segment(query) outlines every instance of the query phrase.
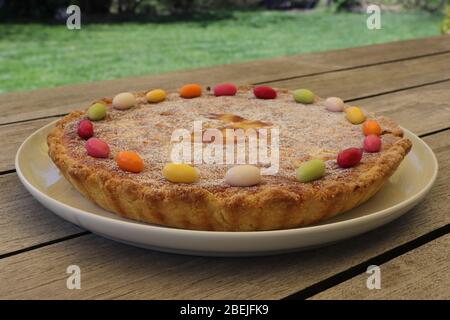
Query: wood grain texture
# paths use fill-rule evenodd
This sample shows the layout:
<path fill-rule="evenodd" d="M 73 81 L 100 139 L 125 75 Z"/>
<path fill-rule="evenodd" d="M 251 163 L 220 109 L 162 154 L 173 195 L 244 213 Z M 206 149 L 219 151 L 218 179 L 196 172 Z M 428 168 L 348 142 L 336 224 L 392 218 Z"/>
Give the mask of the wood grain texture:
<path fill-rule="evenodd" d="M 81 229 L 57 217 L 38 203 L 19 182 L 16 173 L 1 175 L 0 178 L 0 255 L 6 254 L 11 252 L 70 235 L 76 234 L 82 232 Z"/>
<path fill-rule="evenodd" d="M 450 80 L 450 53 L 440 55 L 423 57 L 411 60 L 407 60 L 355 69 L 323 74 L 315 76 L 309 76 L 281 81 L 270 82 L 269 84 L 275 87 L 294 89 L 297 88 L 307 88 L 313 91 L 320 96 L 324 97 L 337 95 L 343 99 L 347 100 L 364 98 L 370 96 L 407 88 L 437 81 Z M 358 92 L 357 96 L 354 92 Z"/>
<path fill-rule="evenodd" d="M 54 115 L 64 114 L 72 109 L 79 108 L 101 97 L 110 96 L 122 91 L 139 90 L 146 90 L 156 87 L 161 87 L 167 89 L 174 89 L 185 83 L 197 82 L 207 86 L 224 81 L 233 81 L 238 84 L 249 84 L 301 76 L 374 64 L 450 51 L 450 36 L 440 36 L 425 39 L 413 40 L 325 52 L 305 54 L 300 56 L 284 57 L 246 62 L 244 63 L 168 73 L 159 75 L 145 76 L 104 81 L 47 89 L 43 89 L 26 92 L 9 93 L 0 95 L 0 124 Z M 364 82 L 370 82 L 370 78 L 365 78 Z M 430 75 L 427 79 L 436 78 Z"/>
<path fill-rule="evenodd" d="M 2 152 L 0 154 L 0 172 L 14 169 L 14 162 L 17 151 L 20 146 L 24 140 L 36 130 L 57 119 L 57 117 L 54 118 L 44 119 L 18 123 L 7 125 L 0 126 L 0 135 L 5 138 L 0 141 L 0 144 Z"/>
<path fill-rule="evenodd" d="M 381 276 L 381 289 L 376 289 L 368 290 L 366 284 L 367 279 L 370 275 L 365 273 L 351 279 L 321 293 L 312 297 L 311 299 L 396 299 L 404 300 L 414 299 L 437 299 L 450 300 L 450 235 L 445 235 L 418 248 L 396 258 L 380 266 Z"/>
<path fill-rule="evenodd" d="M 450 222 L 448 199 L 450 195 L 450 185 L 446 175 L 441 174 L 432 190 L 423 202 L 401 218 L 383 227 L 358 237 L 324 248 L 303 252 L 272 257 L 226 259 L 218 258 L 192 257 L 154 252 L 119 244 L 93 235 L 84 236 L 48 246 L 0 260 L 0 298 L 61 299 L 77 298 L 84 299 L 92 298 L 97 299 L 115 298 L 130 299 L 150 299 L 154 298 L 169 299 L 179 298 L 184 299 L 274 299 L 281 298 L 305 288 L 311 285 L 425 234 Z M 450 129 L 443 132 L 426 137 L 426 142 L 434 149 L 441 167 L 441 172 L 448 172 L 450 168 Z M 73 263 L 80 266 L 82 274 L 82 290 L 68 290 L 65 286 L 67 277 L 66 268 Z"/>
<path fill-rule="evenodd" d="M 426 85 L 418 88 L 407 90 L 370 98 L 353 101 L 352 103 L 361 106 L 370 111 L 376 112 L 378 114 L 388 116 L 395 120 L 398 124 L 412 131 L 418 135 L 425 134 L 450 127 L 450 91 L 450 80 L 442 83 L 430 85 Z"/>

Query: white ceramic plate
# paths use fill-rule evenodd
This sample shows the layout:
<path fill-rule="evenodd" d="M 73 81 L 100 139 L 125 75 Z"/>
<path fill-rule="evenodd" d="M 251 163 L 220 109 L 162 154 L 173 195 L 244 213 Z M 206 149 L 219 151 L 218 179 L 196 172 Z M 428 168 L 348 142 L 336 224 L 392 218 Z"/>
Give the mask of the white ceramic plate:
<path fill-rule="evenodd" d="M 31 194 L 46 207 L 61 217 L 81 227 L 108 238 L 140 247 L 170 252 L 199 255 L 222 256 L 266 255 L 321 246 L 357 235 L 378 227 L 391 221 L 406 212 L 423 199 L 434 183 L 438 170 L 437 160 L 431 149 L 417 136 L 405 129 L 405 134 L 413 142 L 413 148 L 395 173 L 378 193 L 366 203 L 348 212 L 314 226 L 285 230 L 246 232 L 230 232 L 196 231 L 165 227 L 141 223 L 119 217 L 106 211 L 87 200 L 72 187 L 61 175 L 50 159 L 47 154 L 46 136 L 55 124 L 51 123 L 35 132 L 25 140 L 17 152 L 15 165 L 20 180 Z"/>

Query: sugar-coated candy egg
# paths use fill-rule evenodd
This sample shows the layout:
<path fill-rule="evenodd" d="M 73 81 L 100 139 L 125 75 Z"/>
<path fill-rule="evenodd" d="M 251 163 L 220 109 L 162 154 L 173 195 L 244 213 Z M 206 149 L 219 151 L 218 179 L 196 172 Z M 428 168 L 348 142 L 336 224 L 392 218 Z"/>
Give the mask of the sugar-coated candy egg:
<path fill-rule="evenodd" d="M 97 138 L 90 138 L 86 141 L 85 145 L 88 155 L 89 155 L 96 158 L 108 158 L 110 150 L 108 144 L 102 140 L 101 140 Z"/>
<path fill-rule="evenodd" d="M 147 101 L 151 103 L 157 103 L 165 100 L 166 96 L 166 92 L 164 90 L 160 89 L 155 89 L 148 92 L 147 91 L 146 97 Z"/>
<path fill-rule="evenodd" d="M 337 97 L 330 97 L 325 100 L 324 105 L 327 110 L 334 112 L 340 112 L 344 110 L 344 104 L 343 100 Z"/>
<path fill-rule="evenodd" d="M 134 94 L 129 92 L 124 92 L 116 95 L 113 99 L 112 103 L 114 108 L 121 110 L 124 110 L 129 109 L 134 106 L 135 106 L 137 102 L 136 98 Z"/>
<path fill-rule="evenodd" d="M 236 86 L 230 83 L 222 83 L 224 84 L 219 84 L 214 87 L 213 91 L 215 96 L 233 96 L 236 94 L 237 90 Z"/>
<path fill-rule="evenodd" d="M 199 176 L 198 170 L 190 165 L 181 163 L 168 163 L 163 167 L 162 173 L 165 179 L 171 182 L 178 183 L 192 183 L 198 180 Z"/>
<path fill-rule="evenodd" d="M 363 142 L 363 145 L 364 151 L 372 153 L 379 152 L 381 148 L 381 138 L 377 135 L 371 134 L 367 136 L 366 136 Z"/>
<path fill-rule="evenodd" d="M 304 104 L 311 104 L 314 102 L 315 98 L 315 96 L 313 92 L 307 89 L 298 89 L 294 91 L 293 95 L 296 102 Z"/>
<path fill-rule="evenodd" d="M 105 105 L 105 104 L 98 102 L 89 107 L 87 114 L 88 118 L 93 121 L 97 121 L 101 120 L 105 118 L 107 113 L 107 109 Z"/>
<path fill-rule="evenodd" d="M 337 157 L 337 163 L 340 167 L 345 168 L 347 168 L 355 166 L 360 163 L 360 162 L 362 158 L 362 149 L 358 148 L 349 148 L 339 152 L 339 153 Z"/>
<path fill-rule="evenodd" d="M 353 124 L 359 124 L 365 121 L 366 118 L 364 114 L 360 108 L 358 107 L 353 106 L 345 109 L 347 120 Z"/>
<path fill-rule="evenodd" d="M 87 139 L 93 136 L 93 125 L 91 121 L 86 119 L 79 121 L 77 132 L 79 136 L 83 139 Z"/>
<path fill-rule="evenodd" d="M 272 87 L 268 86 L 258 86 L 253 88 L 253 92 L 256 98 L 261 99 L 274 99 L 277 97 L 277 93 Z"/>
<path fill-rule="evenodd" d="M 142 171 L 144 167 L 144 163 L 142 159 L 136 152 L 130 151 L 121 151 L 116 155 L 115 159 L 117 164 L 122 170 L 135 173 L 138 173 Z"/>
<path fill-rule="evenodd" d="M 323 160 L 319 159 L 313 159 L 308 161 L 307 161 L 299 166 L 296 170 L 296 174 L 297 178 L 300 182 L 309 182 L 321 178 L 325 172 L 325 164 Z"/>
<path fill-rule="evenodd" d="M 363 133 L 367 136 L 372 134 L 380 136 L 382 131 L 380 126 L 376 120 L 367 120 L 363 123 L 362 127 Z"/>
<path fill-rule="evenodd" d="M 236 186 L 243 187 L 252 186 L 261 183 L 261 175 L 260 170 L 258 167 L 251 165 L 236 165 L 228 170 L 225 176 L 225 182 L 232 186 Z"/>
<path fill-rule="evenodd" d="M 179 93 L 181 97 L 189 99 L 201 96 L 202 92 L 202 89 L 200 85 L 198 84 L 186 84 L 179 89 Z"/>

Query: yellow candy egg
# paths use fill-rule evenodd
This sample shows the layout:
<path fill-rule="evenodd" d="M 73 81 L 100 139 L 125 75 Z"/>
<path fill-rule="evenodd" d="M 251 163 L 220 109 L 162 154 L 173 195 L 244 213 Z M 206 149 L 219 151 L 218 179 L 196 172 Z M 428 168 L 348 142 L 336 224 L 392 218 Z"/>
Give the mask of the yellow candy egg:
<path fill-rule="evenodd" d="M 164 90 L 160 89 L 156 89 L 149 91 L 146 95 L 147 101 L 151 103 L 157 103 L 162 101 L 165 100 L 166 96 L 166 92 Z"/>
<path fill-rule="evenodd" d="M 349 107 L 345 109 L 347 120 L 353 124 L 359 124 L 365 121 L 366 118 L 364 114 L 360 108 L 356 107 Z"/>
<path fill-rule="evenodd" d="M 180 163 L 170 163 L 166 164 L 162 171 L 163 175 L 165 179 L 171 182 L 178 183 L 192 183 L 198 180 L 199 175 L 197 170 L 193 167 L 189 165 Z"/>

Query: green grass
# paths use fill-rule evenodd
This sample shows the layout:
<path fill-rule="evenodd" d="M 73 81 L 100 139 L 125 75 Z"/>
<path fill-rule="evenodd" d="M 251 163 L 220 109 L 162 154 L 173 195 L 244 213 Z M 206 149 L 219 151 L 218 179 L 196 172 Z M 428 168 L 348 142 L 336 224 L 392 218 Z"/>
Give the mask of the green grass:
<path fill-rule="evenodd" d="M 382 30 L 367 30 L 366 25 L 366 16 L 359 14 L 336 14 L 321 12 L 285 12 L 258 11 L 254 12 L 234 12 L 232 18 L 208 22 L 136 23 L 82 25 L 82 30 L 70 31 L 63 25 L 20 24 L 0 24 L 0 92 L 24 90 L 137 75 L 149 74 L 271 57 L 293 55 L 309 52 L 320 51 L 437 35 L 440 17 L 427 14 L 410 12 L 397 14 L 382 13 Z"/>

